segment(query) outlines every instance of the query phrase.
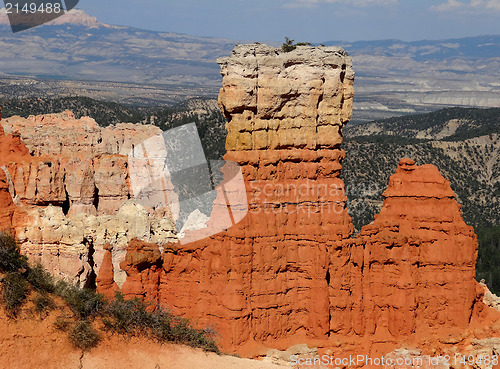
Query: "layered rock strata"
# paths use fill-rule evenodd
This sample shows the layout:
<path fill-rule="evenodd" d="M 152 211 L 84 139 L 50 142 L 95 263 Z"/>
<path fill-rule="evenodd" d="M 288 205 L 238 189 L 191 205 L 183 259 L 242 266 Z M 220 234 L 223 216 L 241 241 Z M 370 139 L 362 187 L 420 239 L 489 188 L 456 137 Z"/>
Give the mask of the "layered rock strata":
<path fill-rule="evenodd" d="M 23 212 L 18 209 L 14 202 L 14 185 L 11 177 L 5 164 L 13 162 L 14 163 L 26 160 L 31 161 L 28 150 L 21 140 L 18 135 L 10 135 L 5 133 L 3 128 L 0 124 L 0 231 L 4 231 L 11 232 L 17 226 L 23 224 Z"/>
<path fill-rule="evenodd" d="M 395 338 L 438 330 L 466 329 L 470 321 L 476 299 L 475 265 L 477 257 L 477 241 L 472 227 L 465 224 L 449 182 L 442 177 L 436 167 L 430 165 L 416 166 L 412 160 L 402 159 L 395 174 L 390 178 L 388 189 L 384 192 L 385 201 L 381 211 L 370 225 L 363 227 L 351 251 L 351 259 L 359 265 L 360 296 L 366 297 L 355 302 L 365 323 L 360 326 L 353 325 L 354 332 L 385 336 L 389 335 Z"/>
<path fill-rule="evenodd" d="M 350 59 L 342 49 L 330 47 L 300 47 L 288 53 L 260 44 L 237 46 L 230 57 L 219 60 L 223 81 L 218 103 L 227 120 L 226 160 L 238 163 L 245 180 L 244 188 L 233 188 L 228 181 L 234 168 L 228 165 L 222 169 L 227 178 L 219 190 L 206 228 L 187 232 L 179 243 L 170 209 L 146 206 L 135 198 L 130 183 L 130 165 L 126 156 L 159 131 L 155 127 L 127 125 L 100 128 L 88 117 L 77 121 L 70 113 L 1 121 L 5 130 L 0 139 L 13 149 L 0 158 L 4 174 L 0 173 L 0 201 L 6 205 L 0 216 L 4 223 L 15 229 L 24 251 L 34 260 L 41 260 L 51 271 L 84 285 L 97 285 L 97 289 L 109 296 L 120 290 L 126 297 L 141 297 L 167 307 L 203 326 L 211 326 L 219 332 L 222 349 L 250 356 L 265 355 L 269 348 L 284 350 L 299 343 L 318 348 L 318 355 L 380 354 L 411 355 L 416 351 L 423 355 L 440 354 L 453 347 L 461 352 L 474 350 L 500 331 L 499 316 L 486 290 L 474 281 L 477 241 L 472 228 L 465 224 L 448 182 L 431 165 L 417 166 L 409 159 L 402 160 L 387 189 L 382 212 L 353 239 L 341 174 L 342 128 L 351 116 L 354 78 Z M 233 226 L 214 235 L 208 230 L 217 229 L 228 210 Z M 163 193 L 145 193 L 148 198 L 171 196 L 172 187 L 163 187 Z M 409 352 L 397 351 L 402 345 L 419 349 Z M 245 192 L 247 201 L 241 200 L 241 191 Z"/>
<path fill-rule="evenodd" d="M 328 244 L 347 238 L 353 230 L 345 204 L 346 200 L 343 183 L 339 176 L 344 153 L 339 147 L 342 142 L 342 129 L 352 112 L 353 78 L 351 60 L 342 49 L 302 47 L 288 54 L 271 47 L 256 44 L 237 46 L 230 57 L 219 60 L 223 80 L 218 102 L 227 120 L 226 159 L 239 163 L 245 179 L 249 212 L 241 222 L 216 236 L 196 242 L 187 248 L 166 248 L 160 300 L 179 312 L 217 326 L 225 342 L 233 346 L 253 346 L 283 340 L 286 346 L 292 341 L 325 337 L 329 330 L 328 305 Z M 226 202 L 220 195 L 216 202 Z"/>
<path fill-rule="evenodd" d="M 388 188 L 383 194 L 385 199 L 381 211 L 369 225 L 363 227 L 357 237 L 344 243 L 330 252 L 330 317 L 330 335 L 369 337 L 368 345 L 374 349 L 393 348 L 402 342 L 420 343 L 422 338 L 428 341 L 445 337 L 451 341 L 459 337 L 458 342 L 463 340 L 465 332 L 474 324 L 486 321 L 480 312 L 486 307 L 480 296 L 484 293 L 475 280 L 475 266 L 477 255 L 477 240 L 473 228 L 465 224 L 449 182 L 443 178 L 435 166 L 430 165 L 416 166 L 413 160 L 402 158 L 395 173 L 390 179 Z M 345 259 L 345 266 L 339 269 L 335 266 L 339 258 Z"/>
<path fill-rule="evenodd" d="M 135 201 L 130 186 L 127 154 L 137 145 L 160 132 L 157 127 L 128 124 L 121 124 L 101 129 L 92 118 L 85 117 L 77 120 L 71 112 L 24 118 L 13 117 L 2 120 L 3 129 L 0 136 L 2 151 L 7 151 L 0 159 L 3 171 L 0 171 L 0 197 L 6 197 L 4 204 L 11 200 L 15 207 L 4 207 L 5 216 L 11 221 L 2 221 L 2 230 L 13 229 L 21 243 L 23 252 L 33 260 L 40 262 L 53 273 L 84 286 L 93 286 L 104 256 L 106 244 L 113 247 L 113 261 L 116 281 L 121 285 L 125 282 L 126 274 L 119 266 L 125 255 L 129 242 L 135 238 L 160 243 L 168 242 L 175 238 L 175 228 L 171 218 L 158 215 L 154 210 L 145 208 Z M 11 220 L 18 213 L 24 215 L 24 222 Z"/>

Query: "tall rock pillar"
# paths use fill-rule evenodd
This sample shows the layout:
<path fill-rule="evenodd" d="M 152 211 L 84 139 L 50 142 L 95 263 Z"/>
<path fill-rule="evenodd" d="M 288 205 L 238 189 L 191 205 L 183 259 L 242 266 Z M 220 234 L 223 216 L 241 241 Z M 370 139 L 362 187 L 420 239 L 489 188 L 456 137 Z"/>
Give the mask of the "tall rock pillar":
<path fill-rule="evenodd" d="M 210 322 L 219 322 L 218 326 L 235 345 L 258 343 L 274 344 L 285 348 L 304 339 L 324 338 L 329 332 L 329 304 L 328 300 L 329 270 L 328 244 L 347 238 L 352 232 L 351 220 L 347 212 L 343 181 L 339 178 L 344 151 L 340 149 L 343 127 L 352 115 L 353 83 L 354 75 L 350 58 L 343 49 L 332 47 L 300 47 L 288 53 L 265 45 L 237 45 L 231 56 L 218 60 L 223 78 L 219 99 L 220 108 L 227 119 L 226 159 L 236 162 L 241 166 L 245 181 L 249 207 L 248 215 L 235 226 L 203 242 L 207 244 L 205 257 L 201 258 L 202 282 L 210 280 L 211 303 L 203 306 L 212 311 Z"/>

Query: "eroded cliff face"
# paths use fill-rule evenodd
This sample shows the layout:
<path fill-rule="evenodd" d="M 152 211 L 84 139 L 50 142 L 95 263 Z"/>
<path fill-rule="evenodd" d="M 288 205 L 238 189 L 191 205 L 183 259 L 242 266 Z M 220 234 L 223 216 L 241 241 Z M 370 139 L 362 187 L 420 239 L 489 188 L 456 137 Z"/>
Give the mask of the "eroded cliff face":
<path fill-rule="evenodd" d="M 430 350 L 445 350 L 457 345 L 462 346 L 472 338 L 488 336 L 491 326 L 500 315 L 485 306 L 483 300 L 484 290 L 474 279 L 477 254 L 477 240 L 473 228 L 465 224 L 449 182 L 443 178 L 436 167 L 431 165 L 417 166 L 411 159 L 402 159 L 384 194 L 384 203 L 381 211 L 369 225 L 363 227 L 358 235 L 331 252 L 330 272 L 332 276 L 330 286 L 330 306 L 331 326 L 330 337 L 357 337 L 365 340 L 364 345 L 368 352 L 383 353 L 401 347 L 403 343 Z M 344 257 L 345 265 L 339 269 L 335 267 L 337 259 Z M 355 343 L 351 342 L 353 352 L 359 350 Z M 478 328 L 474 335 L 469 334 L 471 328 Z M 496 323 L 497 336 L 500 326 Z"/>
<path fill-rule="evenodd" d="M 0 125 L 0 213 L 0 230 L 11 232 L 16 226 L 20 226 L 24 224 L 24 215 L 22 211 L 16 207 L 13 196 L 14 188 L 12 178 L 5 165 L 7 163 L 14 163 L 26 160 L 31 161 L 28 150 L 21 140 L 18 135 L 14 136 L 5 133 L 3 127 Z"/>
<path fill-rule="evenodd" d="M 219 60 L 223 79 L 218 104 L 228 120 L 225 159 L 239 163 L 245 178 L 249 212 L 241 222 L 216 236 L 193 243 L 189 248 L 166 249 L 161 291 L 161 301 L 175 308 L 178 312 L 215 325 L 222 334 L 223 342 L 244 352 L 253 352 L 260 347 L 276 345 L 283 347 L 306 340 L 325 338 L 329 331 L 328 268 L 329 263 L 328 244 L 347 238 L 352 232 L 352 225 L 345 205 L 346 199 L 343 182 L 339 177 L 344 152 L 340 148 L 343 126 L 351 116 L 354 78 L 350 59 L 342 49 L 304 47 L 288 53 L 263 45 L 238 45 L 230 57 Z M 215 203 L 226 202 L 220 195 Z"/>
<path fill-rule="evenodd" d="M 452 332 L 466 329 L 472 317 L 476 296 L 475 266 L 477 255 L 477 242 L 473 228 L 464 223 L 454 194 L 449 184 L 432 165 L 416 166 L 412 160 L 402 159 L 395 174 L 390 178 L 389 186 L 383 195 L 385 199 L 382 210 L 371 224 L 363 227 L 351 251 L 352 258 L 362 260 L 361 295 L 372 297 L 361 302 L 365 333 L 384 336 L 388 334 L 396 339 L 413 334 L 423 334 L 435 331 L 446 330 Z"/>
<path fill-rule="evenodd" d="M 2 230 L 13 230 L 21 243 L 22 251 L 34 261 L 40 262 L 54 274 L 84 286 L 93 286 L 105 253 L 105 246 L 109 244 L 113 251 L 112 258 L 116 282 L 121 286 L 125 281 L 127 274 L 118 266 L 124 258 L 129 242 L 135 238 L 162 244 L 174 238 L 175 227 L 169 217 L 160 217 L 151 209 L 146 209 L 134 200 L 130 190 L 127 155 L 134 146 L 160 132 L 156 127 L 130 124 L 122 124 L 102 129 L 90 118 L 76 119 L 70 111 L 62 113 L 25 118 L 13 117 L 1 121 L 3 128 L 0 134 L 2 153 L 0 160 L 0 195 L 2 202 L 8 205 L 3 211 L 7 219 L 1 223 Z"/>
<path fill-rule="evenodd" d="M 474 280 L 478 244 L 472 228 L 464 223 L 452 189 L 433 165 L 416 166 L 410 159 L 402 160 L 387 189 L 381 213 L 354 238 L 340 171 L 345 154 L 341 148 L 343 126 L 351 116 L 354 74 L 349 56 L 341 49 L 330 47 L 300 47 L 288 53 L 260 44 L 237 46 L 230 57 L 219 60 L 223 80 L 218 103 L 227 120 L 226 160 L 238 163 L 244 176 L 247 205 L 230 200 L 241 188 L 218 192 L 206 230 L 188 232 L 180 243 L 169 210 L 145 207 L 136 201 L 130 188 L 130 169 L 125 154 L 159 131 L 151 126 L 119 125 L 102 129 L 87 117 L 77 121 L 70 113 L 1 121 L 7 134 L 0 135 L 16 155 L 0 157 L 5 176 L 0 172 L 0 201 L 6 205 L 0 217 L 16 231 L 24 252 L 56 273 L 84 285 L 96 284 L 98 290 L 110 296 L 119 290 L 127 297 L 142 297 L 167 307 L 203 326 L 211 326 L 219 332 L 222 349 L 248 356 L 265 355 L 269 348 L 284 350 L 299 343 L 320 348 L 318 353 L 332 355 L 385 354 L 404 346 L 417 348 L 424 355 L 455 351 L 465 352 L 477 342 L 500 335 L 499 314 L 485 298 L 487 291 Z M 199 237 L 221 219 L 221 209 L 232 209 L 232 219 L 247 206 L 249 211 L 239 223 L 213 236 Z M 222 168 L 228 178 L 232 168 Z"/>

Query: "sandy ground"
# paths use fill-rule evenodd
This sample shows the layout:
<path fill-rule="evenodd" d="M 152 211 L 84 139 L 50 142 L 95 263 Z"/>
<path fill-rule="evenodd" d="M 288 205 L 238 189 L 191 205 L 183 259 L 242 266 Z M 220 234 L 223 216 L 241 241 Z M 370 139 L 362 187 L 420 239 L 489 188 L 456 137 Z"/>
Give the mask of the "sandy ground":
<path fill-rule="evenodd" d="M 103 339 L 98 347 L 84 353 L 80 350 L 72 347 L 68 340 L 67 334 L 55 328 L 53 324 L 58 314 L 53 314 L 42 320 L 39 316 L 23 311 L 21 317 L 15 320 L 8 319 L 0 308 L 0 369 L 7 369 L 133 369 L 227 369 L 231 368 L 252 369 L 277 369 L 282 367 L 254 360 L 244 359 L 226 355 L 219 355 L 181 345 L 167 344 L 162 345 L 144 338 L 136 337 L 124 337 L 100 332 Z"/>

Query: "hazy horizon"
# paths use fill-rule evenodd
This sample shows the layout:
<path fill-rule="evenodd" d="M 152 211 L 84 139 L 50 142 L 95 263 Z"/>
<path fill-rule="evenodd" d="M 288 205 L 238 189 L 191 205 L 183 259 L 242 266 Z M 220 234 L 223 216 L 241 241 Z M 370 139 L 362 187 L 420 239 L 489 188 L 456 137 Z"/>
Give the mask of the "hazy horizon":
<path fill-rule="evenodd" d="M 333 40 L 348 42 L 393 39 L 405 41 L 435 40 L 494 34 L 499 34 L 498 20 L 500 15 L 500 0 L 441 0 L 437 1 L 423 0 L 416 2 L 408 0 L 352 0 L 349 5 L 337 0 L 274 0 L 270 1 L 258 0 L 218 0 L 208 3 L 197 0 L 186 0 L 181 3 L 168 0 L 147 0 L 139 2 L 135 0 L 109 0 L 105 3 L 95 0 L 81 0 L 77 7 L 105 23 L 159 31 L 181 33 L 198 36 L 221 37 L 236 40 L 268 42 L 280 42 L 286 36 L 297 41 L 306 41 L 316 43 Z"/>

